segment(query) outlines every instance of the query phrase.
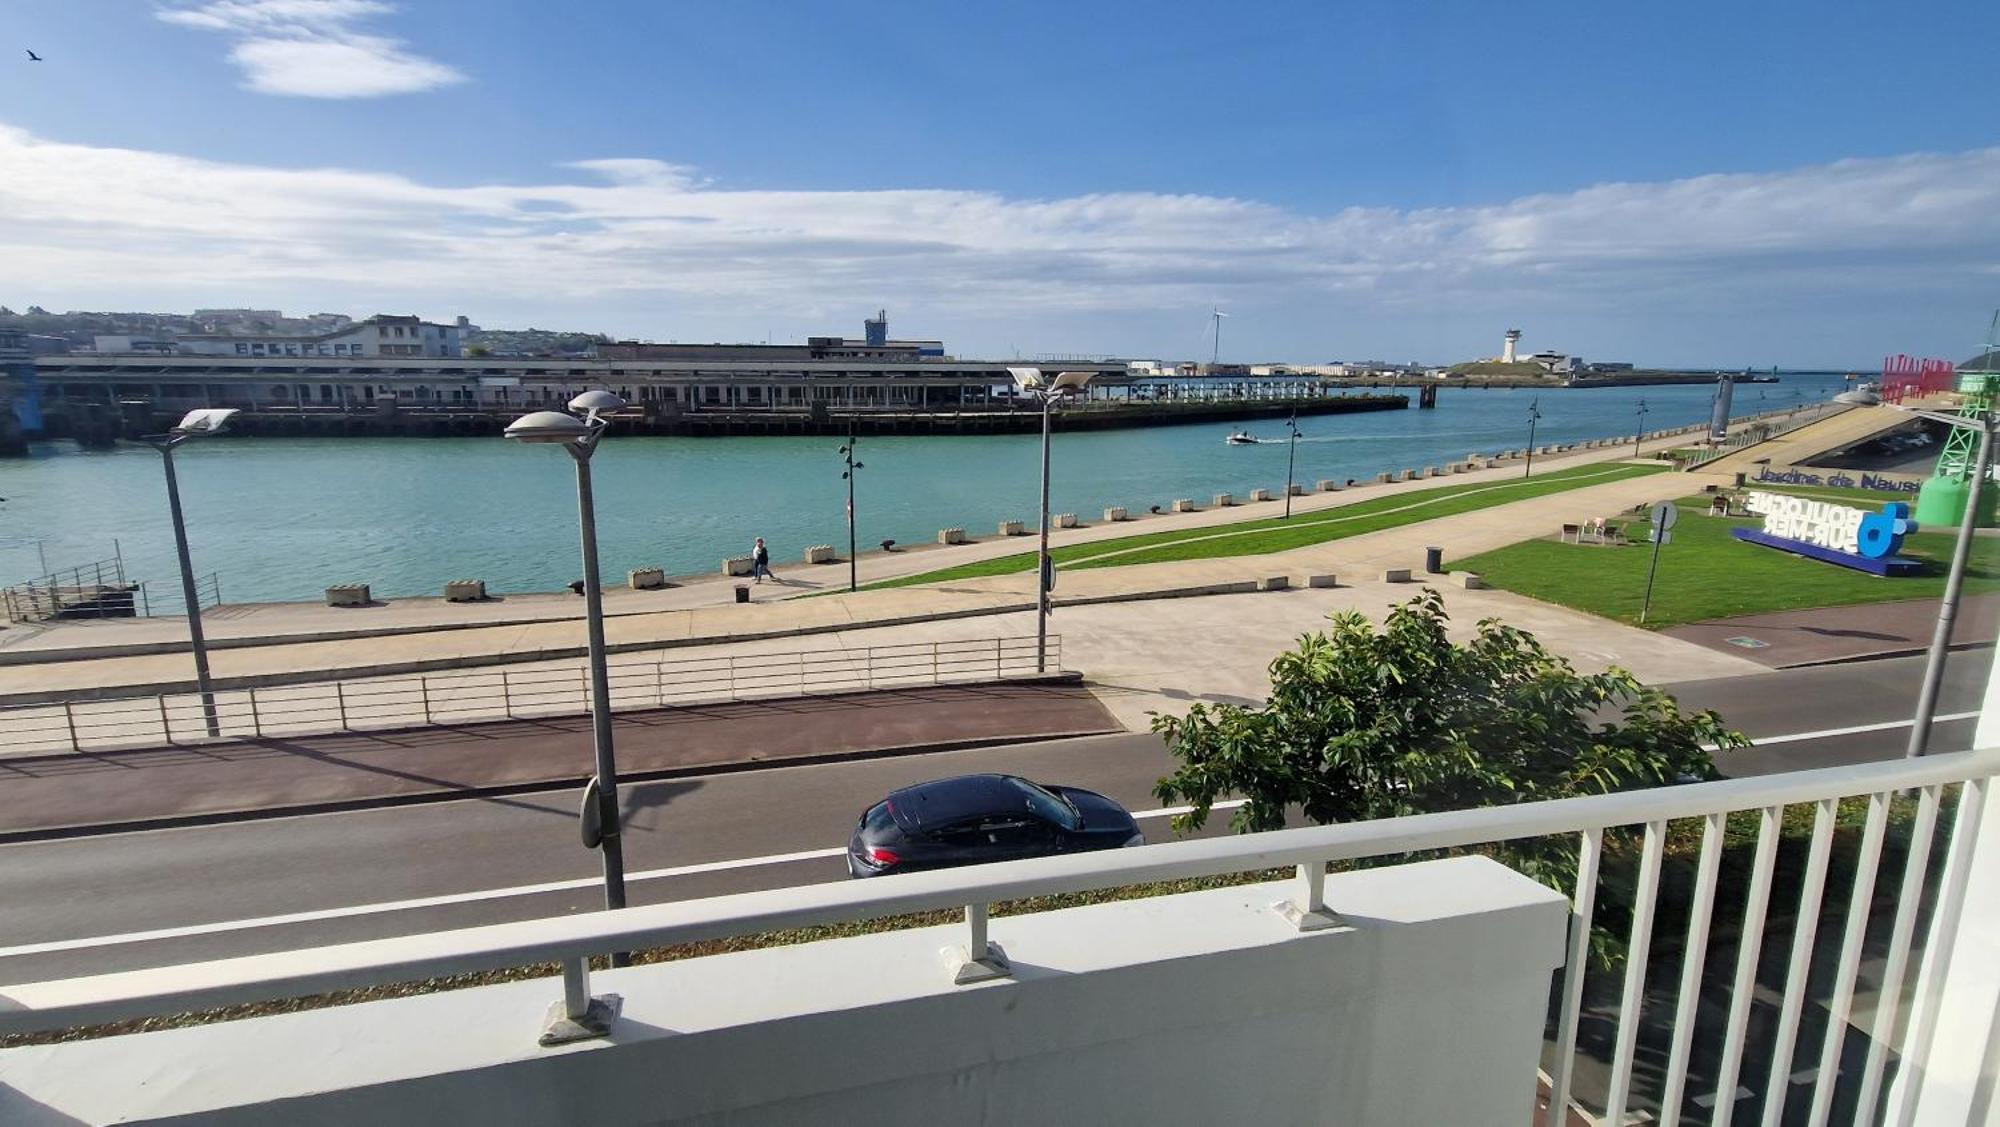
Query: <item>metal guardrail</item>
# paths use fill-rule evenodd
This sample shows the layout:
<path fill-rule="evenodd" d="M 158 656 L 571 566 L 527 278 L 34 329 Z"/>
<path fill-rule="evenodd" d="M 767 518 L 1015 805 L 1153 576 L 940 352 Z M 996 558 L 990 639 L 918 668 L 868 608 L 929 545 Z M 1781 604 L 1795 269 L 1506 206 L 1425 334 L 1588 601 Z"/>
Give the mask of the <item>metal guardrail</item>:
<path fill-rule="evenodd" d="M 1012 679 L 1037 675 L 1036 639 L 1030 637 L 1002 637 L 805 652 L 756 653 L 609 662 L 610 702 L 614 711 Z M 588 667 L 580 663 L 572 667 L 401 676 L 215 692 L 215 719 L 223 738 L 312 735 L 585 713 L 590 708 Z M 0 708 L 0 755 L 100 751 L 210 740 L 202 701 L 192 692 Z M 1060 635 L 1048 638 L 1049 669 L 1061 669 Z"/>
<path fill-rule="evenodd" d="M 0 613 L 8 621 L 25 623 L 64 619 L 151 617 L 157 615 L 186 615 L 186 601 L 177 581 L 163 585 L 129 579 L 119 557 L 63 570 L 0 590 Z M 204 609 L 221 605 L 219 574 L 212 572 L 195 579 L 196 597 Z"/>
<path fill-rule="evenodd" d="M 1683 464 L 1683 470 L 1693 470 L 1748 447 L 1766 442 L 1849 409 L 1851 404 L 1825 403 L 1802 409 L 1810 413 L 1779 426 L 1764 430 L 1758 420 L 1795 412 L 1775 412 L 1750 417 L 1751 427 L 1736 435 L 1728 438 L 1718 447 L 1705 452 Z"/>
<path fill-rule="evenodd" d="M 1683 965 L 1658 1100 L 1663 1124 L 1680 1119 L 1728 814 L 1756 812 L 1758 831 L 1717 1074 L 1702 1080 L 1730 1093 L 1742 1078 L 1783 1100 L 1805 1099 L 1795 1061 L 1839 801 L 1864 797 L 1868 807 L 1833 975 L 1827 1027 L 1811 1092 L 1811 1122 L 1823 1123 L 1841 1077 L 1856 1085 L 1854 1122 L 1874 1122 L 1924 903 L 1934 898 L 1912 1004 L 1897 1051 L 1903 1073 L 1920 1072 L 1930 1053 L 1952 940 L 1960 924 L 1985 788 L 2000 769 L 2000 751 L 1989 750 L 1742 779 L 1027 860 L 858 882 L 827 883 L 64 980 L 6 986 L 0 1033 L 44 1031 L 541 963 L 563 964 L 565 997 L 573 1014 L 588 1003 L 588 959 L 602 954 L 963 907 L 973 952 L 987 952 L 988 906 L 998 902 L 1280 867 L 1298 870 L 1290 918 L 1304 929 L 1328 924 L 1324 884 L 1327 864 L 1576 834 L 1580 860 L 1562 983 L 1552 1007 L 1557 1033 L 1548 1125 L 1566 1123 L 1601 862 L 1607 830 L 1644 827 L 1604 1119 L 1620 1124 L 1629 1105 L 1668 823 L 1698 818 L 1704 827 L 1689 911 Z M 1811 803 L 1814 815 L 1776 1028 L 1760 1040 L 1773 1049 L 1767 1078 L 1742 1076 L 1785 808 Z M 1860 1072 L 1839 1069 L 1893 794 L 1919 792 L 1871 1025 L 1877 1031 Z M 1933 840 L 1947 787 L 1959 785 L 1956 820 L 1934 897 L 1926 897 Z M 1715 1123 L 1726 1123 L 1735 1107 L 1718 1100 Z M 1906 1122 L 1907 1100 L 1885 1120 Z M 1766 1108 L 1765 1123 L 1778 1123 L 1782 1109 Z"/>

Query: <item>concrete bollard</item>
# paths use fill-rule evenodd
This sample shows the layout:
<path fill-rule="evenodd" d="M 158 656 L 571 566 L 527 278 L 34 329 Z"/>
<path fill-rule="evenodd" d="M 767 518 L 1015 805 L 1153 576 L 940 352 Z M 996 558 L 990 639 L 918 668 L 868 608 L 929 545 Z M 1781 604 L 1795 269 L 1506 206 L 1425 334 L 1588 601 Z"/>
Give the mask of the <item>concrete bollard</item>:
<path fill-rule="evenodd" d="M 835 562 L 836 557 L 835 550 L 831 545 L 815 545 L 806 547 L 804 554 L 804 562 L 808 564 L 823 564 Z"/>
<path fill-rule="evenodd" d="M 1291 483 L 1288 487 L 1289 494 L 1292 496 L 1303 496 L 1306 492 L 1305 487 L 1299 483 Z"/>
<path fill-rule="evenodd" d="M 1172 511 L 1176 513 L 1187 513 L 1199 511 L 1194 502 L 1190 499 L 1176 499 L 1172 504 Z"/>
<path fill-rule="evenodd" d="M 1061 529 L 1072 529 L 1078 527 L 1078 519 L 1075 513 L 1064 513 L 1053 516 L 1053 527 Z"/>
<path fill-rule="evenodd" d="M 443 598 L 448 602 L 462 602 L 483 601 L 486 597 L 484 580 L 474 579 L 449 580 L 445 585 Z"/>
<path fill-rule="evenodd" d="M 941 545 L 958 545 L 966 543 L 966 537 L 963 528 L 948 528 L 939 530 L 937 541 Z"/>
<path fill-rule="evenodd" d="M 1389 483 L 1393 480 L 1393 475 L 1388 472 L 1383 472 L 1376 475 L 1375 480 L 1378 483 Z"/>
<path fill-rule="evenodd" d="M 999 536 L 1019 536 L 1024 534 L 1025 530 L 1023 522 L 1018 520 L 1009 520 L 999 522 L 997 530 Z"/>
<path fill-rule="evenodd" d="M 366 606 L 372 601 L 369 584 L 342 584 L 325 587 L 325 603 L 330 607 L 353 607 Z"/>
<path fill-rule="evenodd" d="M 1107 507 L 1103 513 L 1103 518 L 1107 523 L 1123 522 L 1129 519 L 1127 509 L 1123 507 Z"/>
<path fill-rule="evenodd" d="M 1232 494 L 1228 493 L 1218 493 L 1213 496 L 1212 501 L 1213 505 L 1218 508 L 1225 507 L 1229 507 L 1234 505 L 1234 499 Z"/>
<path fill-rule="evenodd" d="M 1341 483 L 1334 479 L 1321 479 L 1316 482 L 1315 488 L 1320 492 L 1331 492 L 1338 491 L 1341 487 Z"/>
<path fill-rule="evenodd" d="M 1315 574 L 1307 577 L 1307 587 L 1312 588 L 1333 588 L 1337 586 L 1337 575 L 1328 573 L 1326 574 Z"/>
<path fill-rule="evenodd" d="M 1407 583 L 1411 581 L 1411 569 L 1404 568 L 1400 569 L 1388 569 L 1383 572 L 1383 583 Z"/>
<path fill-rule="evenodd" d="M 1272 500 L 1272 495 L 1268 489 L 1259 488 L 1251 491 L 1248 498 L 1252 502 L 1266 502 Z"/>
<path fill-rule="evenodd" d="M 1489 469 L 1499 468 L 1500 463 L 1499 459 L 1495 458 L 1490 458 L 1485 460 L 1484 464 L 1484 468 Z"/>
<path fill-rule="evenodd" d="M 721 561 L 721 574 L 726 577 L 735 576 L 746 576 L 751 574 L 753 569 L 753 557 L 749 556 L 728 557 Z"/>
<path fill-rule="evenodd" d="M 1397 480 L 1405 482 L 1415 480 L 1415 470 L 1406 468 L 1400 471 Z"/>
<path fill-rule="evenodd" d="M 1466 572 L 1453 572 L 1450 577 L 1451 582 L 1464 589 L 1471 590 L 1477 590 L 1488 589 L 1482 578 L 1478 573 Z"/>
<path fill-rule="evenodd" d="M 628 574 L 628 585 L 634 590 L 648 590 L 665 588 L 668 584 L 662 567 L 632 569 Z"/>
<path fill-rule="evenodd" d="M 1286 590 L 1290 584 L 1287 576 L 1280 575 L 1258 579 L 1256 585 L 1258 591 L 1265 591 Z"/>

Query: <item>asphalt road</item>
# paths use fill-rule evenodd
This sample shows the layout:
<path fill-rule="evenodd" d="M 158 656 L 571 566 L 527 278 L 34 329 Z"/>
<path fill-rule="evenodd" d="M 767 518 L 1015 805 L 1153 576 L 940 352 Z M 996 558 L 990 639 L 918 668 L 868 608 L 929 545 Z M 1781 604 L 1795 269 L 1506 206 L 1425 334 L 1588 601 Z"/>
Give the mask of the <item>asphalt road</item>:
<path fill-rule="evenodd" d="M 577 791 L 551 793 L 0 846 L 0 981 L 28 981 L 591 910 L 601 905 L 596 858 L 576 840 Z M 630 902 L 639 904 L 846 878 L 838 851 L 860 810 L 896 786 L 949 774 L 993 770 L 1098 789 L 1140 812 L 1156 809 L 1150 786 L 1171 764 L 1156 736 L 1141 733 L 699 777 L 638 785 L 625 790 Z M 1768 745 L 1722 757 L 1722 770 L 1737 776 L 1900 756 L 1923 662 L 1911 658 L 1671 686 L 1685 705 L 1716 708 L 1732 726 L 1757 739 L 1906 721 L 1900 726 Z M 1953 655 L 1939 714 L 1976 710 L 1991 650 Z M 1970 719 L 1938 724 L 1932 750 L 1961 750 L 1970 744 Z M 1155 841 L 1171 834 L 1163 816 L 1141 820 Z M 140 940 L 131 935 L 173 929 L 190 932 Z M 1224 814 L 1206 832 L 1224 832 Z"/>

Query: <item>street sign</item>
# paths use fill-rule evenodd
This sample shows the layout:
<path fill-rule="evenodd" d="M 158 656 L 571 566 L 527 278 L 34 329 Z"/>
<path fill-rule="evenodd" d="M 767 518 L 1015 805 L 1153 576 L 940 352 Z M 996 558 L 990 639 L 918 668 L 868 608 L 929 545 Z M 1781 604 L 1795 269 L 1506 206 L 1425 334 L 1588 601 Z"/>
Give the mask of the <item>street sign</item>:
<path fill-rule="evenodd" d="M 1651 524 L 1657 529 L 1664 531 L 1673 528 L 1678 519 L 1678 507 L 1671 502 L 1660 502 L 1651 511 Z"/>
<path fill-rule="evenodd" d="M 1651 525 L 1651 538 L 1653 549 L 1638 623 L 1644 624 L 1650 611 L 1650 601 L 1659 560 L 1660 549 L 1672 542 L 1671 529 L 1678 519 L 1678 508 L 1672 502 L 1661 502 L 1652 509 L 1650 517 Z"/>

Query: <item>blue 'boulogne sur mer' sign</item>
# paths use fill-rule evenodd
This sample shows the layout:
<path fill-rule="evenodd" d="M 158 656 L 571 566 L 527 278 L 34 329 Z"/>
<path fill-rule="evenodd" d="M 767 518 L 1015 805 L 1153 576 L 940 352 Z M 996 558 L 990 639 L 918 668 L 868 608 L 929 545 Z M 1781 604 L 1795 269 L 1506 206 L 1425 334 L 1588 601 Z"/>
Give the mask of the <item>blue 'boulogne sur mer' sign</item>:
<path fill-rule="evenodd" d="M 1759 491 L 1748 494 L 1748 509 L 1764 517 L 1762 529 L 1742 528 L 1732 529 L 1734 538 L 1885 577 L 1920 573 L 1922 563 L 1897 557 L 1905 536 L 1918 529 L 1905 502 L 1889 502 L 1879 514 L 1839 504 Z"/>

